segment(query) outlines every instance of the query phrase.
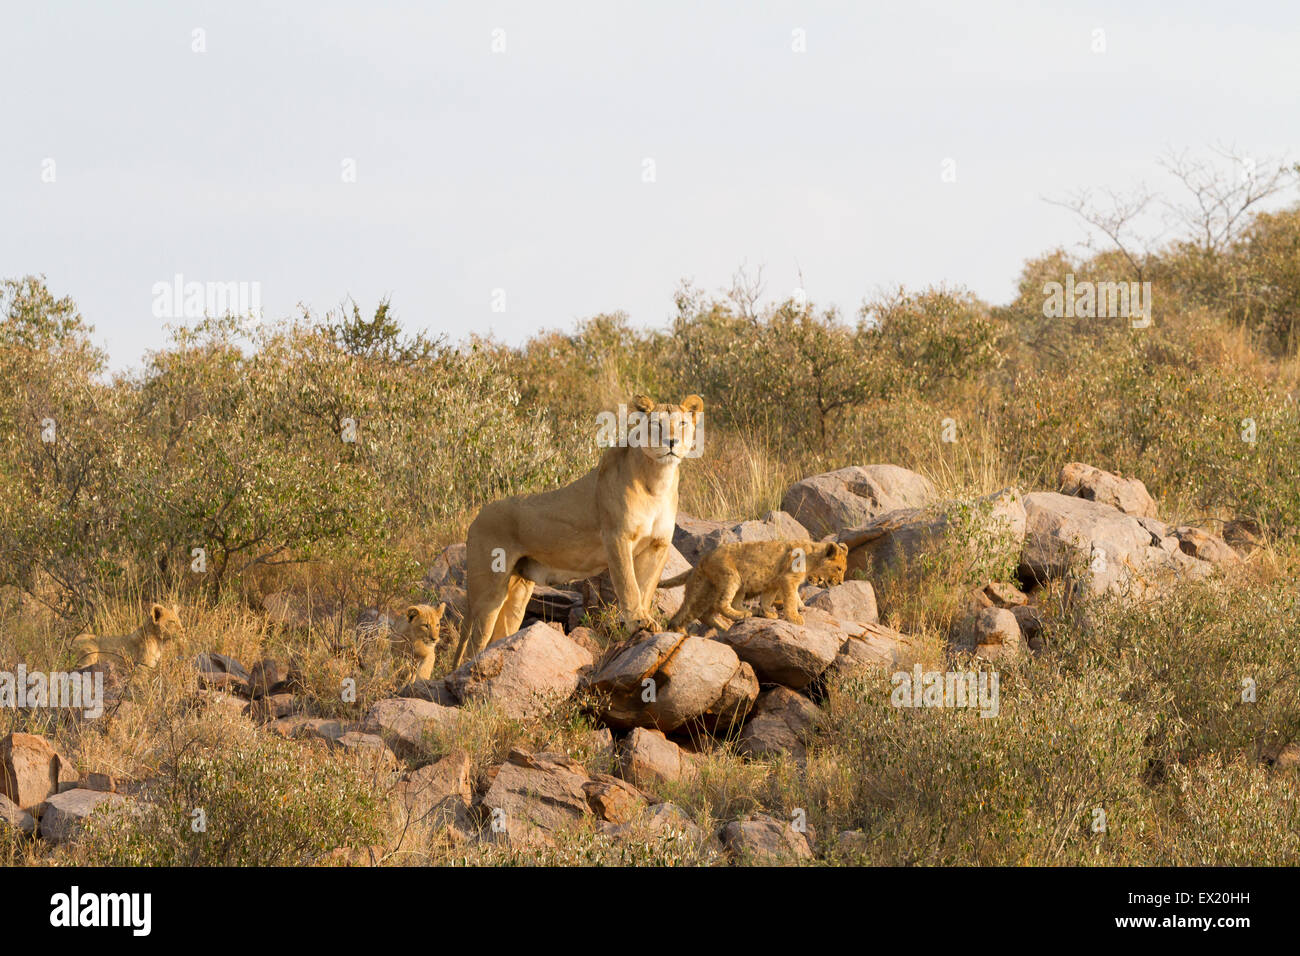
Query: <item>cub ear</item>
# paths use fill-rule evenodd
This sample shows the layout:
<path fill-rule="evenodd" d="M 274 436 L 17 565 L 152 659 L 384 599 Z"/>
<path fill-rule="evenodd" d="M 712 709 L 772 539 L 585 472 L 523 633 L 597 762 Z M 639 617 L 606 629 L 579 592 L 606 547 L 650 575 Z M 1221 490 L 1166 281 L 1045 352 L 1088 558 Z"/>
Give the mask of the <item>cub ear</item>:
<path fill-rule="evenodd" d="M 823 550 L 824 554 L 827 558 L 831 558 L 835 556 L 839 546 L 833 541 L 826 544 Z"/>
<path fill-rule="evenodd" d="M 446 602 L 442 602 L 437 606 L 436 611 L 437 616 L 440 618 L 444 615 L 447 606 Z"/>
<path fill-rule="evenodd" d="M 684 399 L 680 406 L 682 410 L 690 414 L 697 416 L 702 412 L 703 406 L 702 398 L 696 394 L 691 394 Z"/>
<path fill-rule="evenodd" d="M 840 543 L 835 545 L 838 552 L 846 557 L 849 551 L 847 543 Z"/>
<path fill-rule="evenodd" d="M 419 615 L 419 607 L 412 605 L 407 608 L 406 615 L 408 621 L 414 621 Z"/>
<path fill-rule="evenodd" d="M 150 615 L 154 623 L 159 623 L 163 618 L 166 612 L 166 608 L 162 605 L 157 603 L 153 603 L 150 610 Z"/>
<path fill-rule="evenodd" d="M 632 401 L 633 407 L 637 410 L 646 413 L 652 412 L 654 406 L 654 402 L 650 397 L 643 394 L 637 394 Z"/>

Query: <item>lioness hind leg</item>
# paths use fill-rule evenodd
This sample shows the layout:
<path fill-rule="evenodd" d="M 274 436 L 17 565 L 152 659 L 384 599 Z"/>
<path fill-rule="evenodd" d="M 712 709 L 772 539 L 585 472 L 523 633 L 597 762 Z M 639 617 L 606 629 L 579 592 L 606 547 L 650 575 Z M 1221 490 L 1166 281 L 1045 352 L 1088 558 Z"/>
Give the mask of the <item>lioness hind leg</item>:
<path fill-rule="evenodd" d="M 534 581 L 512 574 L 509 578 L 506 599 L 497 617 L 489 643 L 497 641 L 518 631 L 525 615 L 527 606 L 534 589 Z"/>

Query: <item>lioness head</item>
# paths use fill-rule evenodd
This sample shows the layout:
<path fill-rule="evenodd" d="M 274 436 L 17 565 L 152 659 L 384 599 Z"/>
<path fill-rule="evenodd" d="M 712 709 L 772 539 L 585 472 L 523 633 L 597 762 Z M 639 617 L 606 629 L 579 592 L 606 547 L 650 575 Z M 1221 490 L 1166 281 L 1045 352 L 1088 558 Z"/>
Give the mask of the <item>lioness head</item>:
<path fill-rule="evenodd" d="M 178 610 L 175 605 L 170 609 L 159 603 L 152 603 L 144 624 L 144 631 L 160 641 L 165 642 L 184 636 L 184 629 L 178 614 Z"/>
<path fill-rule="evenodd" d="M 704 403 L 698 395 L 691 394 L 680 404 L 655 404 L 649 396 L 639 395 L 633 399 L 633 408 L 648 427 L 634 429 L 635 443 L 644 455 L 658 464 L 675 465 L 696 450 L 698 438 L 697 432 Z"/>
<path fill-rule="evenodd" d="M 826 587 L 843 583 L 847 566 L 848 545 L 840 543 L 827 542 L 818 546 L 808 557 L 808 581 Z"/>
<path fill-rule="evenodd" d="M 395 637 L 406 646 L 402 648 L 413 657 L 423 658 L 436 651 L 439 640 L 440 623 L 447 606 L 445 602 L 435 607 L 428 605 L 413 605 L 408 607 L 394 629 Z"/>

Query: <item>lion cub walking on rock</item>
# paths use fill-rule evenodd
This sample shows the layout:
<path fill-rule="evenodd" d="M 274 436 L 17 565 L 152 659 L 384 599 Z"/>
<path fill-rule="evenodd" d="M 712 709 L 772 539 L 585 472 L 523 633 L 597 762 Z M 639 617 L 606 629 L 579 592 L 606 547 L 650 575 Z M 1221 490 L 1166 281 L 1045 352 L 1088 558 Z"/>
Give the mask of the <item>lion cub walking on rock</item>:
<path fill-rule="evenodd" d="M 804 541 L 767 541 L 724 544 L 703 557 L 694 569 L 660 583 L 660 588 L 686 585 L 682 606 L 668 624 L 669 630 L 678 630 L 696 619 L 724 631 L 733 622 L 749 617 L 751 613 L 742 605 L 743 599 L 759 596 L 762 616 L 776 618 L 774 603 L 782 601 L 784 618 L 796 624 L 803 624 L 798 588 L 809 578 L 830 585 L 844 582 L 848 546 L 833 542 L 821 543 Z"/>
<path fill-rule="evenodd" d="M 447 606 L 444 601 L 435 608 L 427 604 L 408 606 L 403 617 L 393 629 L 392 642 L 394 653 L 408 658 L 415 662 L 417 680 L 428 680 L 432 675 L 440 640 L 440 623 Z"/>
<path fill-rule="evenodd" d="M 101 637 L 86 632 L 74 638 L 73 645 L 79 656 L 79 666 L 88 666 L 107 660 L 125 661 L 151 668 L 156 667 L 161 659 L 164 644 L 183 635 L 184 631 L 175 606 L 170 609 L 158 603 L 153 603 L 144 622 L 137 630 L 128 635 Z"/>

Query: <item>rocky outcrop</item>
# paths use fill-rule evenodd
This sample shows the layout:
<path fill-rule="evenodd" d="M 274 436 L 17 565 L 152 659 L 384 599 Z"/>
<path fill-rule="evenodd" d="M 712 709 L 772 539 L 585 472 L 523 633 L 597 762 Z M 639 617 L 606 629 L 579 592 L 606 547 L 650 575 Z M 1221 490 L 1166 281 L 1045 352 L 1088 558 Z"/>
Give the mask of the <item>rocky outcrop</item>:
<path fill-rule="evenodd" d="M 1080 462 L 1072 462 L 1063 467 L 1060 477 L 1060 493 L 1112 506 L 1122 512 L 1136 516 L 1153 518 L 1157 516 L 1157 509 L 1143 482 L 1135 478 L 1125 478 L 1118 474 L 1108 472 Z"/>

